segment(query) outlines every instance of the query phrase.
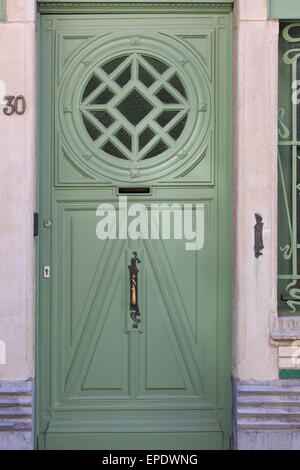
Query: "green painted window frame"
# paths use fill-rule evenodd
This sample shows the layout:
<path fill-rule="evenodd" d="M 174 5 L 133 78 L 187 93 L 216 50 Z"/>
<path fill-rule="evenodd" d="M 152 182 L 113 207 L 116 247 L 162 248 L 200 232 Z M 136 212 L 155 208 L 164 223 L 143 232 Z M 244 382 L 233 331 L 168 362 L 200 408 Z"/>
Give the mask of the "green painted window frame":
<path fill-rule="evenodd" d="M 0 0 L 0 21 L 5 21 L 6 19 L 6 0 Z"/>
<path fill-rule="evenodd" d="M 289 380 L 294 379 L 299 380 L 300 378 L 300 370 L 296 369 L 288 370 L 284 369 L 286 370 L 280 370 L 279 375 L 279 379 L 284 380 Z"/>
<path fill-rule="evenodd" d="M 278 315 L 283 316 L 300 315 L 300 192 L 300 112 L 299 91 L 300 69 L 300 21 L 280 21 L 278 66 L 279 70 L 278 89 Z"/>
<path fill-rule="evenodd" d="M 300 18 L 300 5 L 299 0 L 268 0 L 268 18 L 271 19 L 291 20 Z"/>

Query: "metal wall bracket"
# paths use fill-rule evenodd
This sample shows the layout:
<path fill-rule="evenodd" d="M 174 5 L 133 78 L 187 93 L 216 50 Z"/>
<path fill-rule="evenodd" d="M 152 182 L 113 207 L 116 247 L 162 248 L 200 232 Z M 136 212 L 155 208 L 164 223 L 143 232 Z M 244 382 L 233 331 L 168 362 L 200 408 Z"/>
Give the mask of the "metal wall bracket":
<path fill-rule="evenodd" d="M 263 225 L 264 225 L 262 221 L 263 219 L 260 215 L 256 213 L 255 215 L 256 221 L 257 222 L 254 227 L 255 237 L 255 243 L 254 247 L 255 253 L 255 257 L 258 258 L 264 254 L 260 252 L 262 251 L 260 250 L 264 249 L 263 240 Z"/>
<path fill-rule="evenodd" d="M 34 214 L 34 237 L 38 236 L 39 232 L 38 234 L 38 227 L 39 215 L 36 211 Z"/>

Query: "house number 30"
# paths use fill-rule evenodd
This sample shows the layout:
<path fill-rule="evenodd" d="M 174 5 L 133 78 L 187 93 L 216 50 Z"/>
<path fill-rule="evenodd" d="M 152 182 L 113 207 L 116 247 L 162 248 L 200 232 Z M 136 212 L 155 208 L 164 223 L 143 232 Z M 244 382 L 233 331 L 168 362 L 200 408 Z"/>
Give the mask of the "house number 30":
<path fill-rule="evenodd" d="M 5 96 L 4 99 L 6 101 L 5 105 L 6 105 L 3 109 L 3 113 L 8 116 L 12 116 L 15 112 L 17 115 L 23 115 L 25 112 L 26 107 L 26 103 L 25 99 L 23 95 L 19 95 L 17 96 Z"/>

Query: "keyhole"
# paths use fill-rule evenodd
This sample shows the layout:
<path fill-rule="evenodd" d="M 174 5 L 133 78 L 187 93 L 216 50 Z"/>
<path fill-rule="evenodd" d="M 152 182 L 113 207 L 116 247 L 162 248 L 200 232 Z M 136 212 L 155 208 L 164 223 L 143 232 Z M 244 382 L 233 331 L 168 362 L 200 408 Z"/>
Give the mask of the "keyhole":
<path fill-rule="evenodd" d="M 50 267 L 48 266 L 44 266 L 43 275 L 44 278 L 50 278 Z"/>

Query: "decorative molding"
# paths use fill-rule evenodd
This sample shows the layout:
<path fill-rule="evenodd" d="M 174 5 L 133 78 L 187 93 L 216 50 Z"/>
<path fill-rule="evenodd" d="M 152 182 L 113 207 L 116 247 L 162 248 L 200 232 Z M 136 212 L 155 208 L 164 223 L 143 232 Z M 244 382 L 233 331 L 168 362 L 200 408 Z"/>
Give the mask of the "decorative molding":
<path fill-rule="evenodd" d="M 6 431 L 6 432 L 19 431 L 28 431 L 32 432 L 33 426 L 32 422 L 33 420 L 32 402 L 33 388 L 33 384 L 32 379 L 24 382 L 0 382 L 0 441 L 1 439 L 1 432 Z"/>
<path fill-rule="evenodd" d="M 229 1 L 223 2 L 213 2 L 215 1 L 196 3 L 198 2 L 189 2 L 185 3 L 181 2 L 141 2 L 137 3 L 133 2 L 101 2 L 97 3 L 93 2 L 48 2 L 38 2 L 38 9 L 40 13 L 70 13 L 78 11 L 81 13 L 100 13 L 107 10 L 116 11 L 114 10 L 120 11 L 124 10 L 129 11 L 141 11 L 146 12 L 148 9 L 152 11 L 156 9 L 162 12 L 170 13 L 180 9 L 181 13 L 185 10 L 189 11 L 192 9 L 201 11 L 210 9 L 214 10 L 218 9 L 224 11 L 232 11 L 233 2 Z"/>
<path fill-rule="evenodd" d="M 170 35 L 154 34 L 144 34 L 139 38 L 129 31 L 112 34 L 110 42 L 106 36 L 97 37 L 80 50 L 69 62 L 60 79 L 60 110 L 58 123 L 63 147 L 67 150 L 69 160 L 73 166 L 78 166 L 85 174 L 97 172 L 97 176 L 112 181 L 145 181 L 175 178 L 193 168 L 204 156 L 201 148 L 206 147 L 213 118 L 213 100 L 212 87 L 207 77 L 205 66 L 199 55 L 185 43 Z M 131 44 L 132 39 L 141 41 L 143 49 L 160 60 L 169 71 L 170 76 L 177 75 L 185 92 L 178 91 L 173 106 L 179 113 L 170 121 L 170 128 L 183 121 L 183 127 L 177 136 L 175 145 L 170 131 L 162 128 L 157 130 L 166 148 L 153 155 L 154 161 L 149 153 L 156 143 L 154 134 L 145 144 L 141 145 L 138 135 L 149 126 L 154 129 L 158 124 L 155 120 L 165 109 L 165 103 L 158 103 L 157 97 L 136 77 L 130 72 L 131 79 L 127 87 L 116 90 L 112 80 L 109 85 L 115 91 L 107 97 L 106 104 L 99 107 L 93 100 L 102 92 L 109 77 L 103 68 L 104 63 L 114 60 L 116 51 L 126 58 L 118 65 L 118 73 L 125 72 L 129 63 L 143 64 L 145 59 Z M 134 94 L 140 95 L 138 89 L 144 89 L 139 99 L 140 109 L 144 114 L 136 114 L 134 121 L 130 120 L 127 110 L 131 99 L 135 100 Z M 116 135 L 118 123 L 122 122 L 122 128 L 131 137 L 133 144 L 130 149 Z M 109 142 L 105 121 L 93 115 L 93 111 L 101 109 L 108 115 L 112 124 L 109 130 Z M 159 72 L 146 63 L 145 67 L 152 80 L 158 80 Z M 93 69 L 98 81 L 96 88 L 90 92 L 88 87 Z M 172 96 L 172 88 L 165 76 L 161 76 L 160 83 Z M 178 62 L 178 57 L 187 59 L 191 65 L 189 73 Z M 197 113 L 198 104 L 207 104 L 206 112 Z M 93 155 L 88 161 L 82 154 L 84 148 Z M 82 63 L 87 57 L 91 65 L 82 71 Z M 97 136 L 90 135 L 88 126 L 93 126 Z M 186 157 L 176 155 L 185 147 Z M 139 124 L 138 130 L 132 130 L 132 123 Z M 115 71 L 117 67 L 115 63 L 109 75 Z M 113 148 L 106 148 L 108 141 Z M 83 89 L 85 98 L 82 100 Z"/>
<path fill-rule="evenodd" d="M 167 3 L 191 3 L 198 4 L 215 3 L 220 4 L 220 3 L 224 4 L 228 3 L 233 4 L 235 0 L 209 0 L 211 1 L 203 0 L 191 0 L 181 1 L 183 0 L 172 2 L 169 0 L 141 0 L 143 1 L 137 0 L 68 0 L 37 0 L 37 3 L 66 3 L 77 4 L 75 3 L 84 4 L 91 4 L 89 3 L 99 4 L 130 3 L 162 3 L 160 4 Z"/>

